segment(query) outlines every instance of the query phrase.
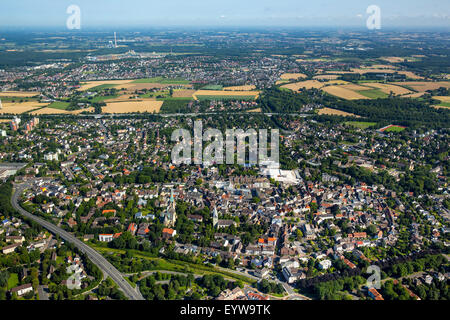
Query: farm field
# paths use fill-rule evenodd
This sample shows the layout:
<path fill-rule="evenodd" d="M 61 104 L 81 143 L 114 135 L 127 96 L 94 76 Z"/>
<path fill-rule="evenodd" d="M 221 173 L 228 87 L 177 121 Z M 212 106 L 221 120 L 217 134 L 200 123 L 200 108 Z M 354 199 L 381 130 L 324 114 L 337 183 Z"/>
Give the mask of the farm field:
<path fill-rule="evenodd" d="M 3 92 L 0 92 L 0 98 L 3 97 L 32 97 L 36 96 L 40 94 L 39 92 L 34 92 L 16 91 L 7 91 Z"/>
<path fill-rule="evenodd" d="M 65 102 L 54 102 L 50 104 L 47 106 L 50 108 L 65 110 L 67 109 L 67 108 L 70 104 L 71 103 Z"/>
<path fill-rule="evenodd" d="M 89 81 L 85 83 L 83 83 L 79 89 L 76 90 L 80 91 L 84 91 L 98 87 L 103 88 L 115 87 L 115 86 L 132 82 L 134 80 L 110 80 L 106 81 Z"/>
<path fill-rule="evenodd" d="M 353 83 L 348 83 L 350 84 L 343 85 L 340 87 L 354 91 L 359 91 L 370 90 L 373 89 L 364 85 L 355 84 Z"/>
<path fill-rule="evenodd" d="M 328 83 L 331 83 L 329 82 L 322 82 L 315 80 L 305 80 L 307 81 L 303 81 L 289 84 L 283 85 L 280 87 L 285 88 L 295 91 L 297 91 L 303 88 L 310 89 L 314 88 L 319 89 L 321 88 Z"/>
<path fill-rule="evenodd" d="M 80 114 L 84 112 L 88 112 L 90 113 L 95 111 L 95 108 L 91 107 L 82 109 L 77 110 L 71 111 L 70 110 L 71 114 L 76 114 L 74 115 Z"/>
<path fill-rule="evenodd" d="M 388 94 L 387 94 L 382 91 L 378 89 L 368 89 L 370 90 L 366 90 L 356 91 L 356 92 L 370 99 L 387 98 L 388 96 Z"/>
<path fill-rule="evenodd" d="M 412 72 L 408 71 L 401 71 L 393 69 L 391 69 L 367 67 L 368 68 L 355 68 L 351 69 L 351 72 L 342 72 L 345 73 L 355 73 L 363 75 L 363 74 L 370 73 L 383 73 L 390 74 L 397 73 L 403 75 L 404 75 L 408 78 L 416 80 L 423 79 L 425 79 L 423 77 L 419 76 Z"/>
<path fill-rule="evenodd" d="M 419 98 L 425 94 L 425 92 L 420 92 L 416 93 L 413 93 L 404 95 L 403 97 L 408 98 Z"/>
<path fill-rule="evenodd" d="M 377 68 L 373 68 L 369 67 L 367 68 L 352 68 L 350 73 L 366 74 L 367 73 L 391 73 L 400 72 L 398 71 L 393 69 Z"/>
<path fill-rule="evenodd" d="M 399 63 L 404 61 L 404 58 L 398 57 L 383 57 L 379 59 L 386 61 L 390 63 Z"/>
<path fill-rule="evenodd" d="M 192 95 L 197 91 L 195 90 L 174 90 L 173 93 L 172 97 L 175 98 L 192 98 Z"/>
<path fill-rule="evenodd" d="M 392 74 L 397 73 L 403 75 L 404 75 L 408 78 L 415 80 L 419 80 L 424 79 L 423 77 L 419 76 L 414 73 L 409 71 L 405 71 L 397 70 L 393 68 L 389 69 L 383 68 L 376 68 L 372 67 L 360 68 L 353 68 L 349 71 L 334 71 L 329 73 L 338 74 L 358 74 L 363 75 L 369 73 L 379 73 Z"/>
<path fill-rule="evenodd" d="M 41 115 L 58 114 L 77 115 L 83 112 L 93 112 L 94 108 L 92 107 L 78 110 L 70 111 L 65 110 L 61 109 L 57 109 L 49 107 L 45 107 L 45 108 L 40 109 L 30 112 L 33 115 Z"/>
<path fill-rule="evenodd" d="M 437 82 L 433 82 L 419 81 L 415 82 L 411 81 L 412 82 L 395 82 L 391 84 L 402 86 L 405 86 L 411 88 L 419 93 L 424 93 L 428 90 L 435 90 L 440 88 L 441 87 L 450 88 L 450 82 L 445 81 Z"/>
<path fill-rule="evenodd" d="M 44 107 L 46 108 L 43 108 L 30 112 L 32 115 L 38 115 L 55 114 L 71 114 L 71 112 L 63 109 L 54 108 L 48 107 Z"/>
<path fill-rule="evenodd" d="M 103 113 L 117 114 L 126 113 L 135 113 L 139 112 L 142 113 L 147 112 L 151 113 L 155 112 L 159 112 L 164 101 L 146 100 L 142 100 L 140 101 L 114 102 L 107 103 L 106 107 L 102 107 Z"/>
<path fill-rule="evenodd" d="M 433 96 L 433 99 L 435 99 L 445 103 L 446 102 L 450 102 L 450 96 Z"/>
<path fill-rule="evenodd" d="M 259 95 L 260 91 L 232 91 L 210 90 L 198 90 L 192 95 L 194 99 L 198 100 L 199 99 L 249 99 L 247 98 L 256 99 Z"/>
<path fill-rule="evenodd" d="M 408 71 L 398 71 L 398 74 L 400 74 L 404 75 L 408 78 L 416 80 L 420 80 L 424 79 L 424 78 L 420 76 L 415 74 L 415 73 Z"/>
<path fill-rule="evenodd" d="M 224 87 L 223 90 L 226 91 L 249 91 L 257 89 L 255 85 L 241 85 L 243 86 L 238 86 Z"/>
<path fill-rule="evenodd" d="M 359 118 L 360 116 L 350 113 L 335 109 L 329 108 L 321 108 L 323 109 L 319 109 L 318 114 L 321 115 L 331 115 L 344 116 L 348 116 L 355 117 Z"/>
<path fill-rule="evenodd" d="M 103 102 L 107 103 L 108 102 L 116 102 L 127 101 L 131 101 L 136 98 L 133 98 L 137 96 L 133 95 L 124 94 L 124 95 L 108 97 L 107 99 L 103 99 Z"/>
<path fill-rule="evenodd" d="M 399 63 L 404 62 L 405 58 L 408 61 L 414 61 L 418 60 L 417 58 L 423 57 L 425 56 L 420 56 L 416 55 L 415 57 L 381 57 L 380 60 L 388 61 L 390 63 Z"/>
<path fill-rule="evenodd" d="M 115 99 L 119 97 L 118 95 L 111 95 L 107 96 L 96 96 L 91 99 L 87 99 L 86 102 L 94 103 L 103 102 L 107 100 L 111 100 Z M 83 102 L 85 102 L 84 99 Z"/>
<path fill-rule="evenodd" d="M 439 109 L 450 109 L 450 103 L 442 103 L 441 105 L 433 106 L 434 108 Z"/>
<path fill-rule="evenodd" d="M 392 92 L 396 95 L 402 95 L 414 93 L 409 90 L 403 87 L 401 87 L 396 85 L 380 83 L 370 82 L 372 83 L 364 83 L 364 86 L 366 86 L 379 89 L 383 92 L 387 94 L 391 94 L 389 93 Z"/>
<path fill-rule="evenodd" d="M 368 69 L 397 69 L 397 67 L 392 65 L 382 64 L 375 64 L 373 65 L 365 67 Z"/>
<path fill-rule="evenodd" d="M 223 88 L 223 86 L 221 85 L 207 85 L 203 87 L 202 86 L 201 90 L 222 90 Z"/>
<path fill-rule="evenodd" d="M 302 78 L 307 78 L 307 75 L 306 75 L 302 73 L 285 73 L 280 76 L 280 79 L 285 80 L 296 80 Z"/>
<path fill-rule="evenodd" d="M 0 109 L 0 114 L 20 114 L 24 113 L 40 108 L 44 107 L 48 105 L 48 103 L 30 102 L 23 102 L 21 103 L 2 103 L 3 107 L 4 108 Z"/>
<path fill-rule="evenodd" d="M 322 90 L 332 95 L 348 100 L 366 99 L 368 98 L 360 93 L 359 93 L 343 86 L 329 86 L 322 88 Z"/>
<path fill-rule="evenodd" d="M 38 97 L 0 97 L 0 101 L 3 103 L 9 103 L 7 102 L 13 103 L 34 102 L 39 102 L 39 101 Z"/>
<path fill-rule="evenodd" d="M 439 109 L 441 108 L 446 109 L 450 109 L 450 96 L 433 96 L 433 99 L 439 100 L 441 102 L 437 105 L 433 106 L 434 108 Z"/>
<path fill-rule="evenodd" d="M 401 96 L 414 95 L 421 96 L 423 93 L 416 93 L 399 85 L 403 83 L 395 83 L 387 84 L 368 81 L 363 81 L 358 84 L 351 83 L 340 80 L 332 80 L 327 82 L 323 82 L 316 80 L 309 80 L 283 85 L 280 87 L 296 91 L 297 91 L 303 88 L 309 89 L 313 88 L 320 89 L 334 96 L 348 100 L 386 98 L 392 92 L 396 95 L 403 95 Z"/>
<path fill-rule="evenodd" d="M 324 74 L 322 75 L 317 75 L 313 77 L 313 79 L 328 80 L 336 80 L 339 76 L 340 75 L 330 74 Z"/>

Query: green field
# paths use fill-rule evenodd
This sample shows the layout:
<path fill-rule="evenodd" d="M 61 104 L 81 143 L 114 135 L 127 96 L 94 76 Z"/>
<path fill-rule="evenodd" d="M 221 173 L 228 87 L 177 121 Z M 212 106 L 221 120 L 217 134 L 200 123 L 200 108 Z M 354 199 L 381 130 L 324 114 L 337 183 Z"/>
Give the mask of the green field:
<path fill-rule="evenodd" d="M 91 98 L 93 99 L 87 100 L 93 103 L 98 102 L 103 102 L 104 100 L 113 99 L 118 97 L 118 95 L 112 95 L 108 96 L 98 96 Z"/>
<path fill-rule="evenodd" d="M 47 106 L 50 108 L 65 110 L 67 109 L 67 107 L 71 104 L 67 102 L 55 101 L 57 102 L 54 102 Z"/>
<path fill-rule="evenodd" d="M 196 95 L 199 101 L 200 100 L 255 100 L 255 96 L 242 96 L 236 95 L 238 96 L 228 95 L 223 95 L 225 96 L 217 95 Z"/>
<path fill-rule="evenodd" d="M 18 286 L 19 284 L 18 274 L 14 273 L 12 273 L 9 278 L 8 281 L 8 289 L 11 289 Z"/>
<path fill-rule="evenodd" d="M 385 93 L 378 89 L 371 89 L 369 90 L 365 90 L 355 91 L 358 93 L 362 95 L 371 99 L 386 98 L 389 96 L 389 95 Z"/>
<path fill-rule="evenodd" d="M 118 85 L 116 84 L 105 84 L 101 85 L 91 88 L 85 91 L 99 91 L 105 89 L 115 88 Z"/>
<path fill-rule="evenodd" d="M 366 129 L 375 125 L 377 124 L 374 122 L 366 122 L 350 121 L 346 121 L 345 124 L 353 126 L 357 128 L 364 129 Z"/>
<path fill-rule="evenodd" d="M 202 86 L 201 90 L 222 90 L 223 88 L 223 86 L 221 85 L 207 85 L 203 87 Z"/>
<path fill-rule="evenodd" d="M 16 102 L 14 103 L 21 102 L 27 102 L 38 101 L 38 98 L 30 97 L 0 97 L 0 99 L 3 103 L 10 102 Z"/>
<path fill-rule="evenodd" d="M 190 81 L 179 78 L 173 79 L 169 79 L 161 77 L 153 77 L 155 78 L 150 78 L 138 79 L 132 82 L 133 83 L 151 83 L 170 84 L 188 84 L 191 82 Z"/>
<path fill-rule="evenodd" d="M 380 80 L 359 80 L 354 83 L 358 84 L 371 83 L 380 83 Z"/>
<path fill-rule="evenodd" d="M 182 272 L 192 272 L 199 275 L 208 274 L 219 274 L 225 277 L 242 281 L 251 284 L 255 282 L 254 280 L 243 275 L 234 274 L 226 269 L 222 268 L 214 267 L 210 267 L 205 265 L 176 260 L 166 259 L 155 257 L 150 256 L 144 252 L 136 250 L 127 250 L 107 248 L 94 245 L 90 243 L 89 245 L 93 248 L 99 252 L 103 254 L 108 253 L 123 254 L 127 251 L 131 251 L 134 257 L 149 260 L 157 263 L 155 270 L 160 270 Z"/>
<path fill-rule="evenodd" d="M 148 92 L 144 94 L 139 95 L 139 97 L 146 98 L 151 98 L 159 96 L 164 96 L 164 98 L 168 97 L 169 95 L 169 91 L 159 91 L 157 92 Z"/>
<path fill-rule="evenodd" d="M 187 102 L 193 100 L 192 98 L 184 97 L 167 97 L 163 98 L 157 98 L 158 101 L 182 101 Z"/>
<path fill-rule="evenodd" d="M 415 89 L 409 86 L 402 84 L 398 84 L 398 86 L 402 87 L 412 92 L 416 93 L 419 92 Z"/>
<path fill-rule="evenodd" d="M 113 99 L 118 97 L 118 95 L 109 95 L 107 96 L 97 96 L 89 98 L 84 98 L 79 100 L 80 102 L 85 103 L 97 103 L 105 101 L 103 100 Z"/>
<path fill-rule="evenodd" d="M 450 107 L 450 102 L 442 102 L 438 105 L 441 106 L 446 107 Z"/>
<path fill-rule="evenodd" d="M 165 101 L 164 102 L 160 110 L 160 113 L 183 113 L 191 111 L 187 108 L 190 99 L 161 99 Z"/>
<path fill-rule="evenodd" d="M 405 128 L 396 126 L 392 126 L 394 127 L 391 127 L 385 130 L 384 132 L 400 132 L 404 130 L 405 130 Z"/>

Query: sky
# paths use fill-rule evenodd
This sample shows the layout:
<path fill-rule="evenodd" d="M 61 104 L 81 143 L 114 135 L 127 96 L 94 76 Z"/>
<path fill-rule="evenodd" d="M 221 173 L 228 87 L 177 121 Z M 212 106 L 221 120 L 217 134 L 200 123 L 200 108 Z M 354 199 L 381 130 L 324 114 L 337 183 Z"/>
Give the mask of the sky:
<path fill-rule="evenodd" d="M 113 29 L 119 27 L 209 26 L 274 26 L 305 27 L 309 26 L 344 27 L 365 27 L 369 16 L 366 12 L 367 6 L 376 5 L 381 9 L 381 27 L 405 27 L 418 29 L 433 27 L 450 28 L 450 0 L 444 0 L 280 0 L 140 0 L 0 0 L 0 28 L 43 27 L 65 28 L 68 17 L 67 8 L 71 5 L 77 5 L 81 12 L 81 29 L 86 29 L 100 27 Z"/>

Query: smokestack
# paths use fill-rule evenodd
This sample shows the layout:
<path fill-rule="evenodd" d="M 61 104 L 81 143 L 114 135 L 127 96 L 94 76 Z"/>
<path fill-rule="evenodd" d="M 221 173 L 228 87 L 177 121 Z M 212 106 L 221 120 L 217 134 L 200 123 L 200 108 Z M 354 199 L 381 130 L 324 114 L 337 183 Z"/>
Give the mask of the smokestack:
<path fill-rule="evenodd" d="M 117 48 L 117 41 L 116 36 L 116 32 L 114 32 L 114 40 L 115 48 Z"/>

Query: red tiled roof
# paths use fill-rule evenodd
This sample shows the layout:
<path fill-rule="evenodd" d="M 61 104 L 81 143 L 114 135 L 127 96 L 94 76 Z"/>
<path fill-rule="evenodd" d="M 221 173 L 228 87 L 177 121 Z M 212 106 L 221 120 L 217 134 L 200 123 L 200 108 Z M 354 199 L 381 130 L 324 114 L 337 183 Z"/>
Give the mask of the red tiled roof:
<path fill-rule="evenodd" d="M 162 231 L 162 233 L 166 233 L 171 235 L 173 234 L 175 230 L 170 228 L 164 228 Z"/>

